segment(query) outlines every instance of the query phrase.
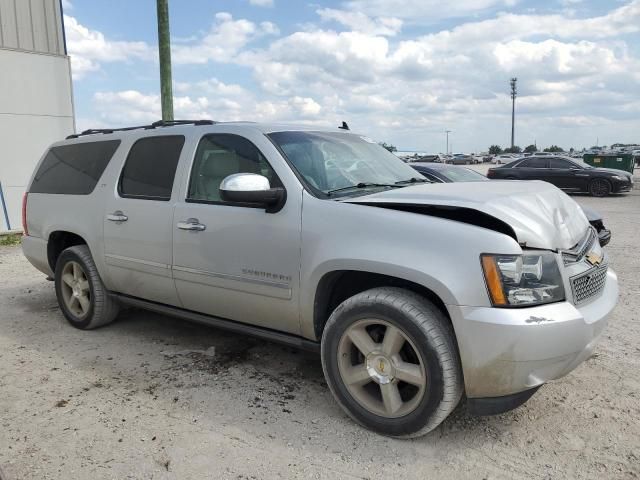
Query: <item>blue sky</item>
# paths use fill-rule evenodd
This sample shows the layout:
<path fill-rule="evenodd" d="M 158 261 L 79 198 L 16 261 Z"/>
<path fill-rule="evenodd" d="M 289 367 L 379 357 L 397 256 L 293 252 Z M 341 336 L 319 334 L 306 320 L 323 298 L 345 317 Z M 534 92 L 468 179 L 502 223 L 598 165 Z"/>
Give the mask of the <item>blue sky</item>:
<path fill-rule="evenodd" d="M 405 149 L 444 152 L 445 128 L 453 131 L 450 137 L 454 151 L 480 151 L 494 143 L 507 145 L 510 134 L 509 77 L 518 76 L 520 93 L 517 103 L 516 143 L 581 147 L 618 142 L 640 142 L 640 0 L 449 0 L 348 0 L 313 3 L 280 0 L 170 1 L 176 117 L 306 123 L 333 127 L 345 119 L 355 130 Z M 74 78 L 74 93 L 79 128 L 138 124 L 156 120 L 160 116 L 155 0 L 65 0 L 65 25 Z"/>

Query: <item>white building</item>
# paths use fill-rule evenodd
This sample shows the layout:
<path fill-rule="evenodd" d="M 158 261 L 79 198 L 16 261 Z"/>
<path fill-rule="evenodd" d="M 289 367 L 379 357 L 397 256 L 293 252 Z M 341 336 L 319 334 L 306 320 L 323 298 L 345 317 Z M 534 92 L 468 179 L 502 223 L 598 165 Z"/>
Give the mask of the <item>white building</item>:
<path fill-rule="evenodd" d="M 22 197 L 35 165 L 48 145 L 74 132 L 75 128 L 70 65 L 66 50 L 61 0 L 0 0 L 0 230 L 21 229 L 21 209 Z"/>

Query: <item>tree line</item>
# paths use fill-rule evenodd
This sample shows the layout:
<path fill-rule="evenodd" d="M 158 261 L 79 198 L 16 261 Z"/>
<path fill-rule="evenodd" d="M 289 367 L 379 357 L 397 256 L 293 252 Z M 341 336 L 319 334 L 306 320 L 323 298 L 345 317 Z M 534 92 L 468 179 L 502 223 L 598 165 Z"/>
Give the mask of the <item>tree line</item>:
<path fill-rule="evenodd" d="M 489 154 L 496 155 L 507 153 L 534 153 L 539 151 L 538 147 L 532 143 L 523 149 L 519 146 L 509 147 L 503 149 L 500 145 L 491 145 L 489 148 Z M 551 145 L 550 147 L 544 148 L 543 152 L 557 153 L 561 153 L 566 151 L 564 149 L 556 145 Z M 568 151 L 572 152 L 575 150 L 572 148 Z"/>

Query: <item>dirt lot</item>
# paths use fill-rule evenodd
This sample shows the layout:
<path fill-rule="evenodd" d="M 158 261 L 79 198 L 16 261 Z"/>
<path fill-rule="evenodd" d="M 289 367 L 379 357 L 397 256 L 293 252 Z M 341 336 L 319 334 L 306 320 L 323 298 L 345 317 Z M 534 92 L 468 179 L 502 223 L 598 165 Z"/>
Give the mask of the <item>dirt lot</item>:
<path fill-rule="evenodd" d="M 25 262 L 18 247 L 0 247 L 0 468 L 7 479 L 179 479 L 202 478 L 256 479 L 285 478 L 475 478 L 639 478 L 640 470 L 640 259 L 637 254 L 640 228 L 640 190 L 631 194 L 599 200 L 581 196 L 574 198 L 601 211 L 614 234 L 608 250 L 621 284 L 621 297 L 602 342 L 593 357 L 568 376 L 542 388 L 524 407 L 497 417 L 473 418 L 461 407 L 438 430 L 423 438 L 410 441 L 391 440 L 363 430 L 350 421 L 334 402 L 324 382 L 318 358 L 278 346 L 140 311 L 127 311 L 115 325 L 85 333 L 68 326 L 57 308 L 52 284 Z"/>

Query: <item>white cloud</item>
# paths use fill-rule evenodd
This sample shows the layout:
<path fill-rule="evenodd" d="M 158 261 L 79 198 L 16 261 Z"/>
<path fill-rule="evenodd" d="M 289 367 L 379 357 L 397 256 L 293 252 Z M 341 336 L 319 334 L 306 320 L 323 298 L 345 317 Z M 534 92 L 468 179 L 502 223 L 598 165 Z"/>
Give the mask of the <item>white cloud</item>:
<path fill-rule="evenodd" d="M 432 23 L 437 19 L 469 16 L 493 8 L 503 8 L 515 5 L 518 0 L 453 0 L 445 2 L 438 0 L 350 0 L 345 2 L 345 6 L 352 11 L 361 12 L 367 15 L 377 17 L 398 17 L 413 23 L 419 23 L 423 22 Z"/>
<path fill-rule="evenodd" d="M 67 11 L 71 10 L 73 9 L 73 5 L 71 1 L 72 0 L 62 0 L 61 5 L 62 3 L 62 8 Z"/>
<path fill-rule="evenodd" d="M 274 0 L 248 0 L 251 5 L 263 7 L 273 7 L 274 5 Z"/>
<path fill-rule="evenodd" d="M 203 37 L 191 43 L 175 45 L 172 50 L 173 61 L 177 64 L 204 64 L 211 61 L 226 62 L 233 60 L 246 45 L 260 37 L 278 35 L 279 31 L 276 25 L 270 22 L 263 22 L 258 25 L 245 19 L 234 20 L 232 15 L 226 12 L 220 12 L 215 15 L 215 20 L 209 32 Z"/>
<path fill-rule="evenodd" d="M 210 82 L 191 85 L 183 84 L 176 89 L 182 92 L 191 91 L 191 95 L 179 95 L 174 98 L 174 109 L 176 118 L 209 118 L 221 121 L 249 120 L 270 122 L 274 121 L 297 122 L 328 125 L 327 120 L 321 118 L 322 106 L 312 98 L 296 96 L 281 100 L 261 101 L 238 85 L 225 85 L 214 79 Z M 101 115 L 97 123 L 101 125 L 125 125 L 150 123 L 160 118 L 160 95 L 151 93 L 145 93 L 135 90 L 110 92 L 97 92 L 93 98 L 94 105 Z M 82 128 L 96 128 L 90 123 L 83 120 Z M 232 92 L 232 98 L 220 96 L 220 92 Z"/>
<path fill-rule="evenodd" d="M 136 59 L 150 60 L 154 58 L 154 50 L 144 42 L 114 41 L 107 39 L 103 33 L 88 28 L 80 24 L 75 17 L 65 15 L 64 20 L 68 50 L 71 60 L 74 79 L 80 79 L 89 72 L 99 71 L 101 63 L 130 61 Z"/>
<path fill-rule="evenodd" d="M 373 35 L 378 35 L 393 36 L 400 32 L 403 21 L 394 17 L 382 17 L 372 18 L 361 12 L 358 12 L 325 8 L 316 11 L 323 21 L 335 21 L 355 31 Z"/>

